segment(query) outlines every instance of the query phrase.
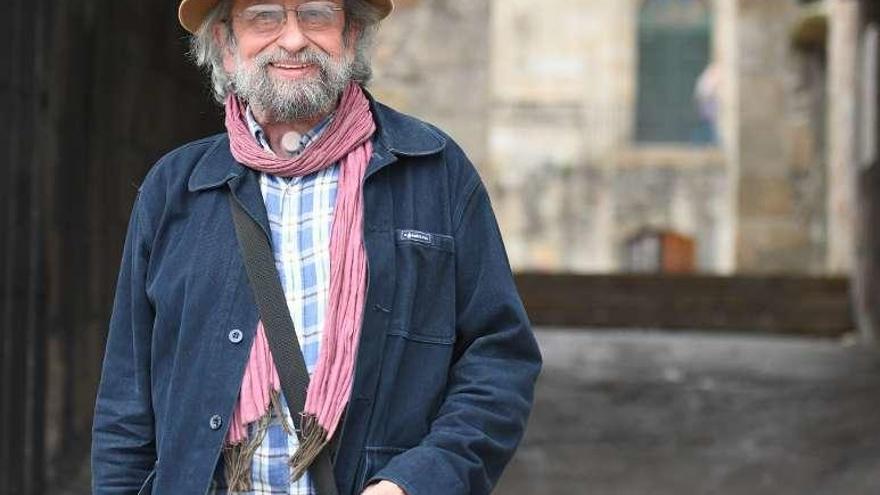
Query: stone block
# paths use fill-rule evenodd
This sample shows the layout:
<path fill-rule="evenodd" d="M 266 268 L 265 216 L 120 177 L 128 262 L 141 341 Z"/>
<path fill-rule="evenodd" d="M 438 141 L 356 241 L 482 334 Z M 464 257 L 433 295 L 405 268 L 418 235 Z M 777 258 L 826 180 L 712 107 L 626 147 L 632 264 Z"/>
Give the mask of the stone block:
<path fill-rule="evenodd" d="M 814 260 L 813 252 L 814 248 L 807 230 L 797 223 L 783 219 L 774 221 L 764 219 L 751 221 L 740 218 L 737 240 L 737 272 L 742 273 L 806 273 Z"/>
<path fill-rule="evenodd" d="M 792 180 L 785 178 L 744 176 L 740 179 L 739 190 L 739 216 L 744 220 L 778 217 L 786 218 L 790 217 L 796 212 L 796 208 Z"/>

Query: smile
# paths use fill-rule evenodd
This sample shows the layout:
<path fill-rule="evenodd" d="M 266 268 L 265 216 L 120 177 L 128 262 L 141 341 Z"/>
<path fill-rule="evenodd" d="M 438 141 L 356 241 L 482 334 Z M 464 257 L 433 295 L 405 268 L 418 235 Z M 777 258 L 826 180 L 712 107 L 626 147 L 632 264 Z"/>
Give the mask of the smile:
<path fill-rule="evenodd" d="M 300 70 L 312 67 L 312 64 L 294 64 L 274 63 L 270 63 L 271 66 L 279 69 L 290 70 Z"/>

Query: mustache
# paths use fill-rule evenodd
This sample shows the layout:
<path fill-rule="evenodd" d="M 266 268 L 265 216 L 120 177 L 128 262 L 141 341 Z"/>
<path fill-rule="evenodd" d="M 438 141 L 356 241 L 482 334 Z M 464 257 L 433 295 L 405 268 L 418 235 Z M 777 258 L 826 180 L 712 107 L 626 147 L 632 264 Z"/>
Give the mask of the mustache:
<path fill-rule="evenodd" d="M 273 63 L 281 63 L 290 65 L 311 64 L 315 64 L 322 68 L 327 66 L 331 61 L 330 56 L 312 49 L 306 48 L 296 53 L 292 53 L 280 47 L 270 52 L 258 54 L 254 60 L 256 65 L 262 69 Z"/>

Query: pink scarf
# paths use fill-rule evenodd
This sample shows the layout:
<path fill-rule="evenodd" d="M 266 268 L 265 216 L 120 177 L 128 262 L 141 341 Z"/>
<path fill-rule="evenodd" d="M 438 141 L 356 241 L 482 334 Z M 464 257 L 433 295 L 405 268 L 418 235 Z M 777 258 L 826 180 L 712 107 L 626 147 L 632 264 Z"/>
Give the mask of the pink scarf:
<path fill-rule="evenodd" d="M 371 137 L 376 129 L 368 102 L 359 85 L 351 83 L 342 96 L 334 118 L 322 135 L 299 155 L 290 159 L 276 157 L 259 146 L 246 125 L 238 98 L 231 94 L 226 101 L 226 123 L 232 153 L 236 160 L 254 170 L 283 177 L 305 176 L 340 162 L 338 189 L 330 240 L 330 277 L 329 300 L 317 365 L 308 387 L 305 411 L 291 411 L 294 418 L 302 417 L 303 440 L 292 460 L 294 479 L 298 479 L 335 433 L 353 385 L 354 361 L 358 344 L 366 289 L 366 259 L 363 243 L 363 217 L 362 182 L 372 151 Z M 253 451 L 261 440 L 273 408 L 277 411 L 280 383 L 263 325 L 260 320 L 227 437 L 227 477 L 233 490 L 246 488 L 250 484 L 249 467 Z M 257 422 L 258 435 L 248 441 L 247 425 Z"/>

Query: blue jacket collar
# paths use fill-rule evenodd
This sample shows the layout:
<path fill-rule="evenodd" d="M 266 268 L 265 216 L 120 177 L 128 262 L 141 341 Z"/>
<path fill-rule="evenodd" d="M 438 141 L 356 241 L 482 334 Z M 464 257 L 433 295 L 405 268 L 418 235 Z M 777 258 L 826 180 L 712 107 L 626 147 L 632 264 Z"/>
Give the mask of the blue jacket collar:
<path fill-rule="evenodd" d="M 446 139 L 439 132 L 423 122 L 394 110 L 376 101 L 370 94 L 365 91 L 370 102 L 371 108 L 377 127 L 373 140 L 374 152 L 367 171 L 367 176 L 396 161 L 396 157 L 401 156 L 411 157 L 432 155 L 445 149 Z M 194 192 L 216 188 L 244 174 L 248 169 L 236 161 L 230 152 L 228 136 L 224 133 L 215 137 L 213 143 L 197 163 L 189 180 L 189 190 Z"/>

